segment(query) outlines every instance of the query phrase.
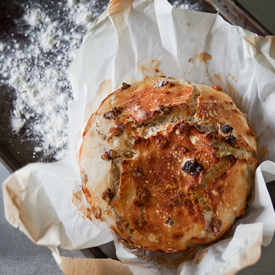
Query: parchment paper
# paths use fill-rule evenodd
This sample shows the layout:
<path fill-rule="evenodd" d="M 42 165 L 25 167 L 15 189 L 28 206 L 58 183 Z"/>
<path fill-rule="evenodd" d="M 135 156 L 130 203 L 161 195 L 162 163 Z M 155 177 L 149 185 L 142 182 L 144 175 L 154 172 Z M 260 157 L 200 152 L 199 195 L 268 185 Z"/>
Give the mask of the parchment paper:
<path fill-rule="evenodd" d="M 57 246 L 71 250 L 91 247 L 106 243 L 114 239 L 119 259 L 129 267 L 133 274 L 234 274 L 242 268 L 256 262 L 260 256 L 261 244 L 268 245 L 271 241 L 275 227 L 275 215 L 262 172 L 267 171 L 275 178 L 275 149 L 274 135 L 275 123 L 275 38 L 270 36 L 265 38 L 259 37 L 239 27 L 232 26 L 224 21 L 219 15 L 172 8 L 166 0 L 138 0 L 132 1 L 118 0 L 111 1 L 108 8 L 95 22 L 85 38 L 82 46 L 69 70 L 75 100 L 69 107 L 70 117 L 69 152 L 65 160 L 52 164 L 35 164 L 29 165 L 11 175 L 3 184 L 3 188 L 6 218 L 13 226 L 18 227 L 36 244 L 49 247 L 57 261 L 62 266 Z M 179 264 L 178 255 L 167 255 L 138 251 L 151 259 L 150 263 L 136 256 L 117 241 L 105 223 L 98 224 L 84 217 L 71 202 L 76 200 L 73 194 L 79 194 L 81 190 L 81 182 L 77 162 L 78 147 L 81 141 L 81 132 L 88 118 L 96 109 L 103 98 L 123 83 L 142 80 L 146 75 L 162 75 L 171 76 L 209 85 L 216 84 L 232 97 L 238 107 L 247 114 L 257 138 L 259 151 L 258 158 L 260 165 L 257 169 L 255 182 L 255 199 L 248 207 L 245 215 L 238 220 L 225 239 L 221 240 L 210 246 L 198 249 L 194 259 Z M 159 265 L 160 259 L 168 260 L 168 266 Z M 85 261 L 75 266 L 82 270 Z M 172 261 L 177 263 L 173 268 L 169 265 Z"/>

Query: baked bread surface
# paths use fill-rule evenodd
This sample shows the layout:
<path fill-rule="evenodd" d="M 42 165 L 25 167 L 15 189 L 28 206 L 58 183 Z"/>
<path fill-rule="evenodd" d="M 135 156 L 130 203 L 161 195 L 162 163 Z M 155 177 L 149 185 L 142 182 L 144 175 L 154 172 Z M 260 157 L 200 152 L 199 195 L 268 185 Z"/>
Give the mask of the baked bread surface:
<path fill-rule="evenodd" d="M 83 134 L 83 142 L 78 156 L 83 184 L 82 189 L 96 219 L 107 222 L 125 245 L 132 248 L 141 248 L 152 251 L 161 251 L 171 253 L 191 250 L 198 245 L 212 242 L 222 237 L 233 224 L 236 218 L 244 214 L 248 196 L 256 168 L 256 144 L 253 132 L 247 122 L 247 117 L 236 107 L 231 98 L 215 85 L 211 87 L 192 83 L 180 79 L 161 77 L 147 77 L 142 81 L 131 85 L 123 83 L 122 87 L 107 97 L 89 120 Z"/>

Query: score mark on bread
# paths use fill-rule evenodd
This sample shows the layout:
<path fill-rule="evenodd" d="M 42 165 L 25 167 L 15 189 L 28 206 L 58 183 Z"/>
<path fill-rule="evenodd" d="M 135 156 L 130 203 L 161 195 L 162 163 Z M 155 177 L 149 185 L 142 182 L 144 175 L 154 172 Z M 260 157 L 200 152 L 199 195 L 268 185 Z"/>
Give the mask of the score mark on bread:
<path fill-rule="evenodd" d="M 96 218 L 107 222 L 124 244 L 131 248 L 142 248 L 148 250 L 172 253 L 190 250 L 200 244 L 210 243 L 222 237 L 233 224 L 236 217 L 243 215 L 256 167 L 256 144 L 253 132 L 248 125 L 246 116 L 238 110 L 230 97 L 222 92 L 222 88 L 216 85 L 212 87 L 191 83 L 180 79 L 161 77 L 146 77 L 143 81 L 131 84 L 123 83 L 121 88 L 106 98 L 90 119 L 83 134 L 83 141 L 80 151 L 79 161 L 83 182 L 83 190 Z"/>

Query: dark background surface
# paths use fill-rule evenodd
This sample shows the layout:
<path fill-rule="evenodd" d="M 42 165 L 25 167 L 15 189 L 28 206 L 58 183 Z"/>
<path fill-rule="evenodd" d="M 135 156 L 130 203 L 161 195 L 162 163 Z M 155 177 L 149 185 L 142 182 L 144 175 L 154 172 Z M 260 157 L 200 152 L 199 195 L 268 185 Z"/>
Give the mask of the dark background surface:
<path fill-rule="evenodd" d="M 270 33 L 274 35 L 275 33 L 275 15 L 274 17 L 275 9 L 275 1 L 273 0 L 237 0 L 235 1 L 239 4 L 259 21 Z"/>

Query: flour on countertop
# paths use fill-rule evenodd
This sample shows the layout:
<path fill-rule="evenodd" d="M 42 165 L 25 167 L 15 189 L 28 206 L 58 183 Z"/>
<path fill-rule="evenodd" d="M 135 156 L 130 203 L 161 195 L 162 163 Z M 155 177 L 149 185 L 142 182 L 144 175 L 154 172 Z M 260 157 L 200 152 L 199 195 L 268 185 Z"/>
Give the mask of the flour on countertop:
<path fill-rule="evenodd" d="M 34 149 L 33 156 L 35 160 L 37 152 L 43 152 L 40 161 L 46 161 L 50 157 L 55 160 L 63 158 L 67 151 L 68 123 L 67 107 L 72 98 L 70 83 L 67 73 L 67 69 L 74 58 L 85 34 L 91 25 L 93 20 L 101 14 L 108 4 L 108 0 L 103 1 L 75 0 L 54 2 L 56 9 L 50 10 L 47 4 L 43 7 L 37 5 L 37 3 L 21 4 L 22 9 L 26 11 L 21 21 L 24 26 L 22 34 L 25 38 L 23 42 L 11 34 L 12 39 L 8 43 L 0 42 L 0 67 L 1 83 L 14 89 L 16 96 L 11 117 L 12 130 L 17 134 L 24 128 L 25 138 L 31 139 L 37 144 Z M 196 4 L 189 4 L 185 1 L 174 1 L 173 6 L 183 8 L 196 9 Z"/>
<path fill-rule="evenodd" d="M 0 73 L 2 77 L 2 84 L 8 85 L 15 90 L 16 96 L 13 107 L 13 112 L 11 118 L 11 123 L 14 133 L 18 133 L 24 126 L 24 132 L 35 141 L 39 140 L 38 145 L 34 149 L 33 158 L 35 158 L 37 152 L 43 151 L 42 161 L 46 161 L 49 156 L 56 160 L 60 159 L 65 155 L 67 150 L 68 122 L 67 107 L 69 102 L 72 101 L 72 95 L 69 78 L 67 74 L 67 69 L 74 58 L 76 52 L 80 45 L 85 34 L 91 25 L 93 20 L 106 8 L 106 4 L 95 1 L 78 1 L 68 0 L 67 3 L 59 1 L 55 4 L 57 8 L 61 8 L 57 12 L 60 16 L 51 17 L 52 12 L 47 12 L 47 8 L 21 4 L 25 11 L 23 18 L 23 22 L 26 26 L 24 34 L 27 42 L 23 46 L 21 41 L 13 39 L 12 43 L 6 44 L 0 41 Z"/>
<path fill-rule="evenodd" d="M 193 1 L 187 0 L 183 0 L 181 1 L 174 1 L 173 6 L 179 8 L 193 10 L 200 10 L 200 7 L 202 3 L 202 0 Z"/>

